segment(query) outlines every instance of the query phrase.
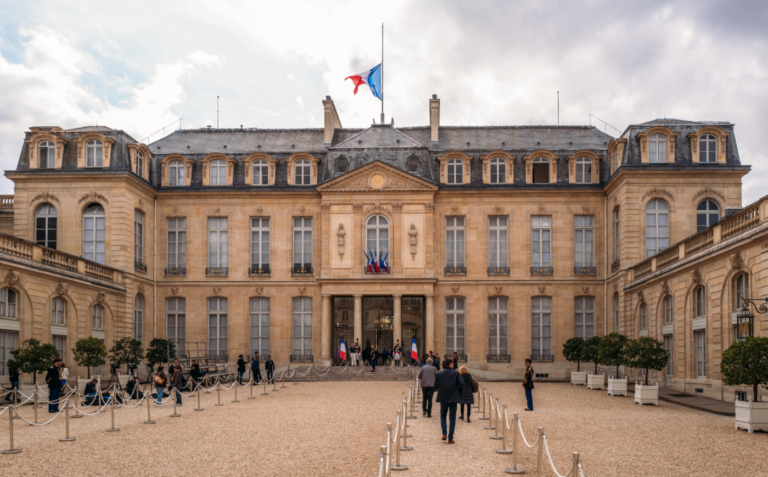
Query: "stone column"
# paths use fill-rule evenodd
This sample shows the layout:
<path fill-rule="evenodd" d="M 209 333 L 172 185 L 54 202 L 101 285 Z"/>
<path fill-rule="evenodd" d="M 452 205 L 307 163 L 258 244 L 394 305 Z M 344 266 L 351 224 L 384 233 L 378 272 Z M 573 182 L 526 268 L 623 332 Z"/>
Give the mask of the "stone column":
<path fill-rule="evenodd" d="M 430 351 L 440 352 L 435 350 L 434 337 L 435 330 L 434 329 L 434 314 L 433 295 L 426 295 L 425 326 L 425 338 L 426 348 L 423 353 Z"/>
<path fill-rule="evenodd" d="M 393 295 L 394 303 L 394 309 L 393 332 L 393 346 L 396 340 L 402 340 L 401 323 L 401 299 L 402 295 L 398 294 Z M 403 344 L 401 342 L 401 347 Z"/>
<path fill-rule="evenodd" d="M 354 299 L 354 339 L 362 346 L 363 344 L 362 331 L 362 295 L 360 294 L 353 295 Z"/>
<path fill-rule="evenodd" d="M 331 322 L 330 295 L 323 294 L 322 298 L 321 345 L 321 360 L 324 364 L 330 361 L 331 355 Z"/>

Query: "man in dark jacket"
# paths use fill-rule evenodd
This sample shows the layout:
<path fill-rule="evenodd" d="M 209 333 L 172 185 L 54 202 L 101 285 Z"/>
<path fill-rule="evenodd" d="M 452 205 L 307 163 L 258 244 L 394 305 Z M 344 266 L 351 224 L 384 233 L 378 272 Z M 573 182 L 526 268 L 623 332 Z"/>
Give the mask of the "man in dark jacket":
<path fill-rule="evenodd" d="M 258 384 L 262 379 L 260 371 L 260 366 L 259 355 L 258 350 L 255 354 L 251 364 L 252 377 L 254 381 L 254 384 Z"/>
<path fill-rule="evenodd" d="M 127 395 L 127 399 L 139 399 L 139 380 L 138 376 L 136 376 L 127 383 L 125 391 Z"/>
<path fill-rule="evenodd" d="M 265 370 L 267 374 L 267 378 L 269 383 L 272 384 L 274 376 L 275 365 L 273 360 L 271 359 L 271 355 L 268 355 L 267 360 L 265 363 Z"/>
<path fill-rule="evenodd" d="M 435 388 L 435 380 L 437 373 L 437 369 L 432 365 L 433 361 L 431 358 L 427 358 L 425 365 L 419 369 L 418 378 L 421 384 L 423 395 L 422 404 L 423 416 L 431 417 L 433 395 Z"/>
<path fill-rule="evenodd" d="M 171 379 L 171 389 L 176 389 L 176 402 L 178 406 L 182 406 L 182 397 L 181 393 L 183 386 L 183 373 L 180 367 L 177 367 Z"/>
<path fill-rule="evenodd" d="M 94 405 L 99 405 L 98 390 L 97 385 L 99 380 L 94 376 L 91 381 L 92 382 L 87 383 L 84 390 L 84 395 L 86 399 L 85 404 L 89 406 Z"/>
<path fill-rule="evenodd" d="M 523 410 L 528 411 L 533 411 L 532 390 L 534 388 L 533 381 L 533 370 L 531 364 L 532 362 L 530 358 L 525 360 L 526 370 L 524 376 L 523 386 L 525 390 L 525 393 L 528 407 Z"/>
<path fill-rule="evenodd" d="M 59 412 L 59 405 L 58 400 L 60 399 L 62 386 L 60 371 L 61 359 L 55 358 L 52 366 L 48 369 L 46 377 L 46 383 L 48 384 L 49 392 L 49 413 L 55 413 Z"/>
<path fill-rule="evenodd" d="M 189 374 L 194 383 L 196 383 L 200 380 L 201 376 L 201 372 L 200 367 L 196 360 L 192 360 Z"/>
<path fill-rule="evenodd" d="M 243 375 L 246 371 L 246 365 L 242 354 L 240 354 L 237 362 L 238 374 L 238 381 L 240 385 L 242 385 L 242 381 Z"/>
<path fill-rule="evenodd" d="M 17 391 L 19 387 L 19 383 L 20 375 L 17 362 L 13 360 L 10 360 L 6 363 L 8 370 L 11 387 L 11 391 L 6 397 L 6 401 L 13 401 L 18 402 L 19 398 Z"/>
<path fill-rule="evenodd" d="M 443 364 L 444 369 L 437 373 L 435 381 L 435 388 L 438 394 L 436 401 L 441 404 L 440 414 L 441 418 L 442 440 L 448 440 L 448 444 L 454 444 L 453 440 L 456 418 L 457 404 L 461 402 L 464 383 L 458 372 L 452 368 L 454 363 L 450 360 L 446 359 Z M 446 418 L 449 414 L 449 423 L 446 422 Z"/>

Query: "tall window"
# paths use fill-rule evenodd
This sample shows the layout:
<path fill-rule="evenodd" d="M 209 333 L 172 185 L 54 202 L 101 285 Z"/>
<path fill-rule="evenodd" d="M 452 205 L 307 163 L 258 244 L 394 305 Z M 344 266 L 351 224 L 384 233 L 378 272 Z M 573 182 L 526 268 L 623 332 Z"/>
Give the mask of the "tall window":
<path fill-rule="evenodd" d="M 293 222 L 293 261 L 294 271 L 299 270 L 311 270 L 312 266 L 312 247 L 313 243 L 312 236 L 312 217 L 294 217 Z"/>
<path fill-rule="evenodd" d="M 705 331 L 695 331 L 694 334 L 694 341 L 696 349 L 696 365 L 697 377 L 702 378 L 706 378 L 706 346 Z"/>
<path fill-rule="evenodd" d="M 549 160 L 545 158 L 541 157 L 533 158 L 532 167 L 532 183 L 550 183 Z"/>
<path fill-rule="evenodd" d="M 210 268 L 224 268 L 228 267 L 228 219 L 224 217 L 218 218 L 212 217 L 208 219 L 209 236 L 208 251 L 208 260 Z"/>
<path fill-rule="evenodd" d="M 717 162 L 717 141 L 714 135 L 707 134 L 699 137 L 699 162 L 704 163 L 713 163 Z"/>
<path fill-rule="evenodd" d="M 505 355 L 509 354 L 508 339 L 508 297 L 490 297 L 488 307 L 489 311 L 488 318 L 488 354 L 493 355 Z"/>
<path fill-rule="evenodd" d="M 143 177 L 144 169 L 144 159 L 143 155 L 141 151 L 137 151 L 136 172 L 140 177 Z"/>
<path fill-rule="evenodd" d="M 55 168 L 55 144 L 51 141 L 43 141 L 38 145 L 39 159 L 39 168 Z"/>
<path fill-rule="evenodd" d="M 223 186 L 227 184 L 226 177 L 226 162 L 223 160 L 215 160 L 210 162 L 210 178 L 209 182 L 211 186 Z"/>
<path fill-rule="evenodd" d="M 57 248 L 57 211 L 51 204 L 44 204 L 37 209 L 35 220 L 35 242 L 39 245 L 55 249 Z"/>
<path fill-rule="evenodd" d="M 269 342 L 270 334 L 269 330 L 270 312 L 270 303 L 269 298 L 252 298 L 250 301 L 250 349 L 251 357 L 256 351 L 262 356 L 266 356 L 270 354 L 270 346 Z"/>
<path fill-rule="evenodd" d="M 508 244 L 508 216 L 489 216 L 488 247 L 489 268 L 499 268 L 508 267 L 508 253 L 509 249 Z"/>
<path fill-rule="evenodd" d="M 224 357 L 227 355 L 227 298 L 208 298 L 208 351 L 210 355 Z"/>
<path fill-rule="evenodd" d="M 340 156 L 336 161 L 335 166 L 335 173 L 340 174 L 346 173 L 348 171 L 349 165 L 348 161 L 344 156 Z"/>
<path fill-rule="evenodd" d="M 386 260 L 387 264 L 390 264 L 389 249 L 389 221 L 384 215 L 373 215 L 366 220 L 366 250 L 369 254 L 373 254 L 374 259 Z"/>
<path fill-rule="evenodd" d="M 144 301 L 142 295 L 138 294 L 135 298 L 134 309 L 134 339 L 142 343 L 143 329 L 143 315 Z"/>
<path fill-rule="evenodd" d="M 185 268 L 186 264 L 186 218 L 167 218 L 168 249 L 167 264 L 169 269 Z"/>
<path fill-rule="evenodd" d="M 706 291 L 704 286 L 699 286 L 694 293 L 694 317 L 698 318 L 706 315 Z"/>
<path fill-rule="evenodd" d="M 176 348 L 177 354 L 185 354 L 185 298 L 168 298 L 166 301 L 166 339 L 174 343 Z"/>
<path fill-rule="evenodd" d="M 716 202 L 712 200 L 703 200 L 697 207 L 697 232 L 700 232 L 711 226 L 716 224 L 719 220 L 719 208 Z"/>
<path fill-rule="evenodd" d="M 620 209 L 616 208 L 614 212 L 614 256 L 615 260 L 620 260 Z"/>
<path fill-rule="evenodd" d="M 17 316 L 18 293 L 14 290 L 9 288 L 2 288 L 0 291 L 0 318 L 16 318 Z"/>
<path fill-rule="evenodd" d="M 262 186 L 264 185 L 268 185 L 269 181 L 269 167 L 267 161 L 263 160 L 257 160 L 252 163 L 252 185 Z"/>
<path fill-rule="evenodd" d="M 185 186 L 185 164 L 181 161 L 177 160 L 171 162 L 169 166 L 169 186 Z"/>
<path fill-rule="evenodd" d="M 270 261 L 270 219 L 267 217 L 253 217 L 251 220 L 251 273 L 265 273 L 269 269 Z"/>
<path fill-rule="evenodd" d="M 575 216 L 575 266 L 580 267 L 594 267 L 594 216 Z"/>
<path fill-rule="evenodd" d="M 450 355 L 454 352 L 460 355 L 465 355 L 465 298 L 461 297 L 448 297 L 446 300 L 446 335 L 445 352 Z"/>
<path fill-rule="evenodd" d="M 100 305 L 94 305 L 92 308 L 92 330 L 104 330 L 104 308 Z"/>
<path fill-rule="evenodd" d="M 66 306 L 65 302 L 62 298 L 58 297 L 54 297 L 51 303 L 51 309 L 52 317 L 51 321 L 53 325 L 58 325 L 62 326 L 65 325 Z"/>
<path fill-rule="evenodd" d="M 52 343 L 56 349 L 60 357 L 65 363 L 66 359 L 65 352 L 66 354 L 66 337 L 62 336 L 52 335 Z"/>
<path fill-rule="evenodd" d="M 740 273 L 734 280 L 734 298 L 733 309 L 737 310 L 741 309 L 744 305 L 743 299 L 750 297 L 749 288 L 749 276 L 745 273 Z"/>
<path fill-rule="evenodd" d="M 143 250 L 144 246 L 143 242 L 144 232 L 144 215 L 140 210 L 135 210 L 135 261 L 139 263 L 143 263 Z"/>
<path fill-rule="evenodd" d="M 654 163 L 663 163 L 667 162 L 666 154 L 667 154 L 666 136 L 659 134 L 650 135 L 649 142 L 649 162 Z"/>
<path fill-rule="evenodd" d="M 101 264 L 105 264 L 105 213 L 103 207 L 97 204 L 93 204 L 86 209 L 83 219 L 83 254 L 84 258 Z"/>
<path fill-rule="evenodd" d="M 294 165 L 294 181 L 295 185 L 310 185 L 311 172 L 311 168 L 308 160 L 297 160 Z"/>
<path fill-rule="evenodd" d="M 463 184 L 464 172 L 464 164 L 462 160 L 458 159 L 450 159 L 447 163 L 447 184 Z"/>
<path fill-rule="evenodd" d="M 592 160 L 588 158 L 581 157 L 576 160 L 576 174 L 575 183 L 592 183 Z"/>
<path fill-rule="evenodd" d="M 619 149 L 617 148 L 614 154 L 615 167 L 614 172 L 615 173 L 621 165 L 620 155 L 619 153 Z"/>
<path fill-rule="evenodd" d="M 506 168 L 507 165 L 505 160 L 500 158 L 495 158 L 490 161 L 490 183 L 495 184 L 505 184 L 507 175 Z"/>
<path fill-rule="evenodd" d="M 531 267 L 551 267 L 551 216 L 532 216 L 531 221 L 531 228 L 532 238 L 531 242 L 532 260 Z"/>
<path fill-rule="evenodd" d="M 614 297 L 614 332 L 619 333 L 620 325 L 620 305 L 619 294 L 615 292 Z"/>
<path fill-rule="evenodd" d="M 646 330 L 647 328 L 647 306 L 646 304 L 642 304 L 640 308 L 640 329 L 642 330 Z"/>
<path fill-rule="evenodd" d="M 669 210 L 667 204 L 663 201 L 659 199 L 653 199 L 646 205 L 646 258 L 650 257 L 663 250 L 669 247 Z"/>
<path fill-rule="evenodd" d="M 595 298 L 588 296 L 575 297 L 575 337 L 587 339 L 591 338 L 595 335 L 594 331 L 595 319 Z"/>
<path fill-rule="evenodd" d="M 674 351 L 673 346 L 673 335 L 664 335 L 664 342 L 665 348 L 667 352 L 668 360 L 666 368 L 666 374 L 668 377 L 672 377 L 674 373 L 673 372 L 674 369 L 673 364 Z"/>
<path fill-rule="evenodd" d="M 533 357 L 540 356 L 552 356 L 552 336 L 551 317 L 552 309 L 550 297 L 539 296 L 532 298 L 532 347 L 531 354 Z"/>
<path fill-rule="evenodd" d="M 292 354 L 298 356 L 312 356 L 312 299 L 307 297 L 297 297 L 292 299 L 293 305 L 293 341 Z"/>
<path fill-rule="evenodd" d="M 668 324 L 673 322 L 673 309 L 674 307 L 673 302 L 673 298 L 671 295 L 667 295 L 664 300 L 664 309 L 665 323 Z"/>
<path fill-rule="evenodd" d="M 446 217 L 446 267 L 453 268 L 460 268 L 465 267 L 465 218 L 461 216 Z"/>
<path fill-rule="evenodd" d="M 18 333 L 7 331 L 0 331 L 0 375 L 7 375 L 8 371 L 6 365 L 8 360 L 13 359 L 11 352 L 16 349 L 18 337 Z"/>
<path fill-rule="evenodd" d="M 103 150 L 102 141 L 98 140 L 92 140 L 87 143 L 86 148 L 86 167 L 103 167 Z"/>

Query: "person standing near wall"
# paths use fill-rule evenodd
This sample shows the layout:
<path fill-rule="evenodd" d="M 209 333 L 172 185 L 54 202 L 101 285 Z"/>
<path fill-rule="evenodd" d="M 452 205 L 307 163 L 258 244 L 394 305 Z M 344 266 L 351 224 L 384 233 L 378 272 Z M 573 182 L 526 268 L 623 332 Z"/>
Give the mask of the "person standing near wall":
<path fill-rule="evenodd" d="M 180 367 L 174 369 L 174 373 L 172 377 L 171 388 L 176 390 L 176 401 L 178 406 L 182 406 L 182 397 L 181 393 L 183 386 L 183 372 Z"/>
<path fill-rule="evenodd" d="M 55 358 L 52 366 L 48 370 L 46 377 L 46 383 L 48 384 L 49 392 L 49 413 L 55 413 L 59 412 L 59 401 L 61 394 L 62 385 L 61 376 L 61 359 Z"/>
<path fill-rule="evenodd" d="M 525 392 L 527 403 L 527 408 L 523 409 L 526 411 L 533 411 L 532 391 L 534 387 L 533 380 L 533 370 L 531 366 L 532 362 L 530 358 L 525 360 L 526 368 L 524 376 L 523 386 L 525 390 Z"/>
<path fill-rule="evenodd" d="M 242 354 L 240 354 L 238 358 L 237 364 L 238 376 L 238 382 L 241 386 L 242 384 L 242 379 L 246 369 L 245 361 Z"/>
<path fill-rule="evenodd" d="M 271 358 L 271 355 L 268 355 L 267 359 L 265 363 L 265 370 L 267 375 L 267 379 L 270 384 L 272 384 L 274 378 L 274 374 L 275 366 L 274 362 Z"/>
<path fill-rule="evenodd" d="M 254 382 L 254 384 L 258 384 L 262 379 L 260 371 L 259 352 L 258 354 L 258 350 L 255 354 L 251 364 L 251 369 L 252 375 Z"/>

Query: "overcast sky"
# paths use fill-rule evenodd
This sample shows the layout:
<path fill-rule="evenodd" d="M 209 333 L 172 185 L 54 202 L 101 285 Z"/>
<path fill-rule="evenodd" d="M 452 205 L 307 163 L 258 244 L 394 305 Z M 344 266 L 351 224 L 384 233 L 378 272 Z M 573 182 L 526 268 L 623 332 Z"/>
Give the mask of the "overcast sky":
<path fill-rule="evenodd" d="M 734 122 L 742 162 L 754 169 L 744 180 L 745 205 L 768 193 L 768 151 L 761 143 L 768 116 L 768 1 L 617 2 L 613 1 L 511 1 L 263 2 L 191 1 L 73 2 L 51 1 L 23 2 L 0 0 L 0 167 L 15 169 L 26 129 L 40 124 L 68 128 L 97 124 L 124 130 L 139 141 L 183 117 L 182 128 L 216 126 L 216 95 L 221 97 L 220 127 L 323 127 L 322 98 L 332 95 L 344 127 L 365 127 L 378 117 L 380 105 L 365 86 L 354 96 L 352 83 L 343 79 L 377 65 L 381 57 L 381 22 L 385 23 L 385 113 L 401 126 L 428 125 L 428 98 L 434 93 L 440 96 L 442 125 L 502 125 L 557 124 L 557 90 L 560 94 L 560 124 L 588 125 L 590 112 L 621 131 L 628 125 L 663 117 Z M 0 193 L 12 193 L 13 183 L 2 177 Z M 607 126 L 607 133 L 617 136 L 619 132 Z"/>

